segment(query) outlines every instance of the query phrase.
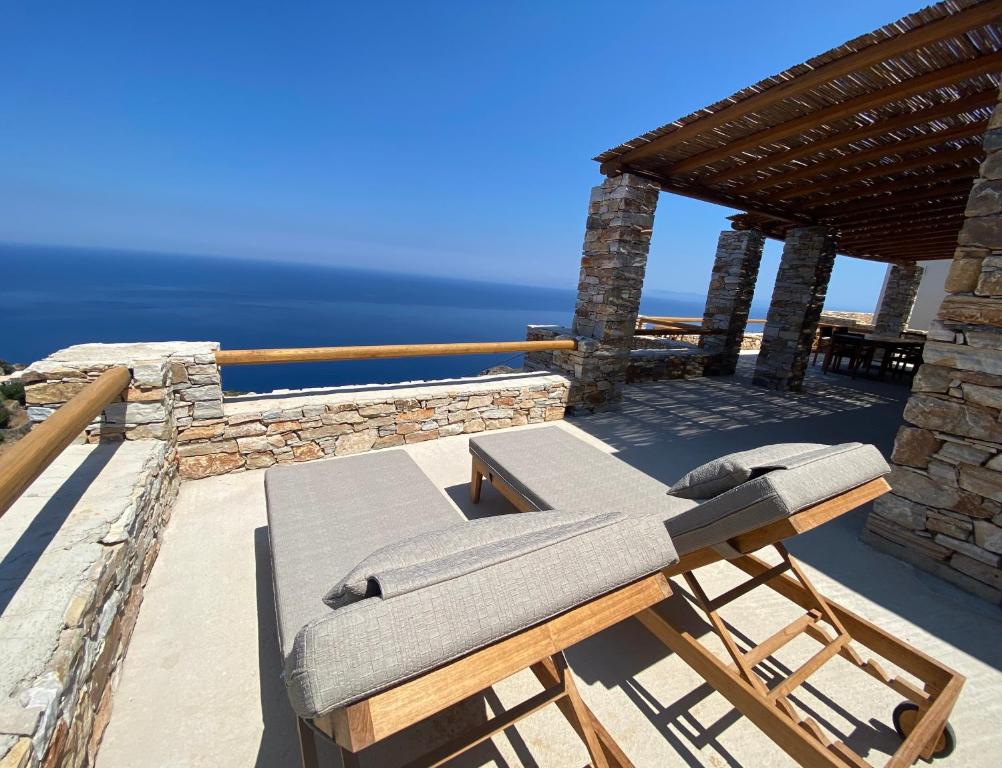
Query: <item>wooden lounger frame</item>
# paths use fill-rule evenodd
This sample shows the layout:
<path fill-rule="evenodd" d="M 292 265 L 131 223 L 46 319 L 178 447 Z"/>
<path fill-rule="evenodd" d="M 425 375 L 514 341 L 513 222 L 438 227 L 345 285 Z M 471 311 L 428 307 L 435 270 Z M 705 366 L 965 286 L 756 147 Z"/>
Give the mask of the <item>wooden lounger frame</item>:
<path fill-rule="evenodd" d="M 831 740 L 811 717 L 801 718 L 788 697 L 831 659 L 838 655 L 918 706 L 915 724 L 885 768 L 905 768 L 921 757 L 928 759 L 941 748 L 946 724 L 965 680 L 963 676 L 854 613 L 822 596 L 783 545 L 783 540 L 815 528 L 891 490 L 881 477 L 786 518 L 729 540 L 727 558 L 713 547 L 694 551 L 663 572 L 666 577 L 683 577 L 693 598 L 724 645 L 732 663 L 728 664 L 686 631 L 675 628 L 653 605 L 636 616 L 643 626 L 681 658 L 800 765 L 812 768 L 867 768 L 871 765 L 842 742 Z M 743 651 L 717 611 L 758 586 L 766 586 L 805 609 L 806 613 L 759 644 Z M 818 642 L 822 648 L 796 670 L 769 689 L 754 671 L 756 665 L 802 634 Z M 696 568 L 726 559 L 750 578 L 720 596 L 709 598 L 693 572 Z M 519 512 L 537 508 L 481 460 L 474 455 L 470 491 L 473 502 L 478 503 L 485 477 Z M 864 659 L 851 643 L 865 647 L 911 674 L 920 684 L 887 673 L 876 659 Z M 780 564 L 773 566 L 751 553 L 770 546 L 778 553 Z"/>
<path fill-rule="evenodd" d="M 358 765 L 356 753 L 489 687 L 521 670 L 530 669 L 545 688 L 542 692 L 479 725 L 473 732 L 463 735 L 409 763 L 407 768 L 435 768 L 550 704 L 555 704 L 585 744 L 593 768 L 632 768 L 633 764 L 581 699 L 563 654 L 565 648 L 656 605 L 672 593 L 666 577 L 658 572 L 578 606 L 562 614 L 427 673 L 313 720 L 311 724 L 299 719 L 299 733 L 304 768 L 319 768 L 313 728 L 337 743 L 346 768 Z"/>

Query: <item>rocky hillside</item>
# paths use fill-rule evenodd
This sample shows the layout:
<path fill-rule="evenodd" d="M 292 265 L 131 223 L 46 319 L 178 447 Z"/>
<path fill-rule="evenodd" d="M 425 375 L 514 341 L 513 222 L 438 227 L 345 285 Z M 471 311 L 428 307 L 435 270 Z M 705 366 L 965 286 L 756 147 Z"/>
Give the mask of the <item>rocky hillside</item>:
<path fill-rule="evenodd" d="M 19 379 L 19 372 L 23 367 L 0 360 L 0 453 L 7 449 L 28 431 L 29 425 L 25 408 L 24 388 Z"/>

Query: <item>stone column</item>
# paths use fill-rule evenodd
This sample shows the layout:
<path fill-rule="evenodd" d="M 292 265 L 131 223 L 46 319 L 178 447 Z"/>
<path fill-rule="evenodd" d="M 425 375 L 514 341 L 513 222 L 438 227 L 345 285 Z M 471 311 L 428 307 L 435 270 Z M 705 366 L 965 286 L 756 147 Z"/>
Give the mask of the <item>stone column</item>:
<path fill-rule="evenodd" d="M 574 319 L 572 329 L 529 327 L 528 339 L 565 337 L 578 339 L 578 349 L 568 353 L 538 353 L 527 357 L 526 366 L 531 369 L 546 367 L 566 373 L 573 378 L 568 403 L 569 410 L 598 408 L 621 398 L 627 370 L 639 306 L 659 189 L 655 184 L 630 173 L 608 178 L 592 190 L 587 221 Z"/>
<path fill-rule="evenodd" d="M 863 539 L 995 603 L 1002 602 L 1002 342 L 1002 104 L 996 108 L 983 142 L 987 157 L 972 190 L 953 263 L 946 282 L 947 291 L 925 348 L 924 363 L 916 375 L 892 457 L 895 466 L 889 479 L 893 492 L 876 500 Z"/>
<path fill-rule="evenodd" d="M 909 320 L 918 292 L 924 269 L 916 263 L 905 263 L 891 266 L 874 323 L 876 333 L 886 335 L 897 336 L 907 329 Z"/>
<path fill-rule="evenodd" d="M 715 375 L 730 375 L 735 372 L 758 274 L 765 238 L 764 234 L 752 230 L 742 231 L 725 230 L 720 233 L 702 324 L 703 329 L 722 332 L 714 335 L 704 335 L 699 344 L 704 351 L 715 356 L 706 363 L 705 373 Z"/>
<path fill-rule="evenodd" d="M 801 388 L 818 322 L 820 317 L 835 257 L 835 240 L 831 230 L 823 226 L 796 227 L 788 231 L 772 298 L 753 380 L 755 384 L 773 389 L 797 391 Z"/>

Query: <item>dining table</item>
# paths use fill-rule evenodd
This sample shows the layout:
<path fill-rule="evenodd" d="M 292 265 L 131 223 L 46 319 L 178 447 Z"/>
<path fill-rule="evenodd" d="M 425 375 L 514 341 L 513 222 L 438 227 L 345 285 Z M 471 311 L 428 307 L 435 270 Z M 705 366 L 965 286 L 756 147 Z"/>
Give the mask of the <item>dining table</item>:
<path fill-rule="evenodd" d="M 912 350 L 921 350 L 925 345 L 925 340 L 904 338 L 897 336 L 872 333 L 862 335 L 861 344 L 862 350 L 883 351 L 877 375 L 878 380 L 884 379 L 896 352 Z M 832 346 L 826 353 L 823 369 L 826 371 L 830 369 Z M 868 358 L 873 359 L 871 354 Z"/>

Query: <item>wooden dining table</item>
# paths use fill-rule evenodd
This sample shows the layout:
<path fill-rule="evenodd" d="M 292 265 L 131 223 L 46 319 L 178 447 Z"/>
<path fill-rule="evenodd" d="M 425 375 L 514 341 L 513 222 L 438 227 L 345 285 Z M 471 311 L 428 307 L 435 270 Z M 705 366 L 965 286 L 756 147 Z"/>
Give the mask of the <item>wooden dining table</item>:
<path fill-rule="evenodd" d="M 875 334 L 865 334 L 861 341 L 863 347 L 868 346 L 875 350 L 884 350 L 877 376 L 878 380 L 883 380 L 891 362 L 895 351 L 910 349 L 921 349 L 926 344 L 924 340 L 902 338 L 898 336 Z M 826 353 L 823 370 L 829 371 L 833 345 L 830 345 Z"/>

